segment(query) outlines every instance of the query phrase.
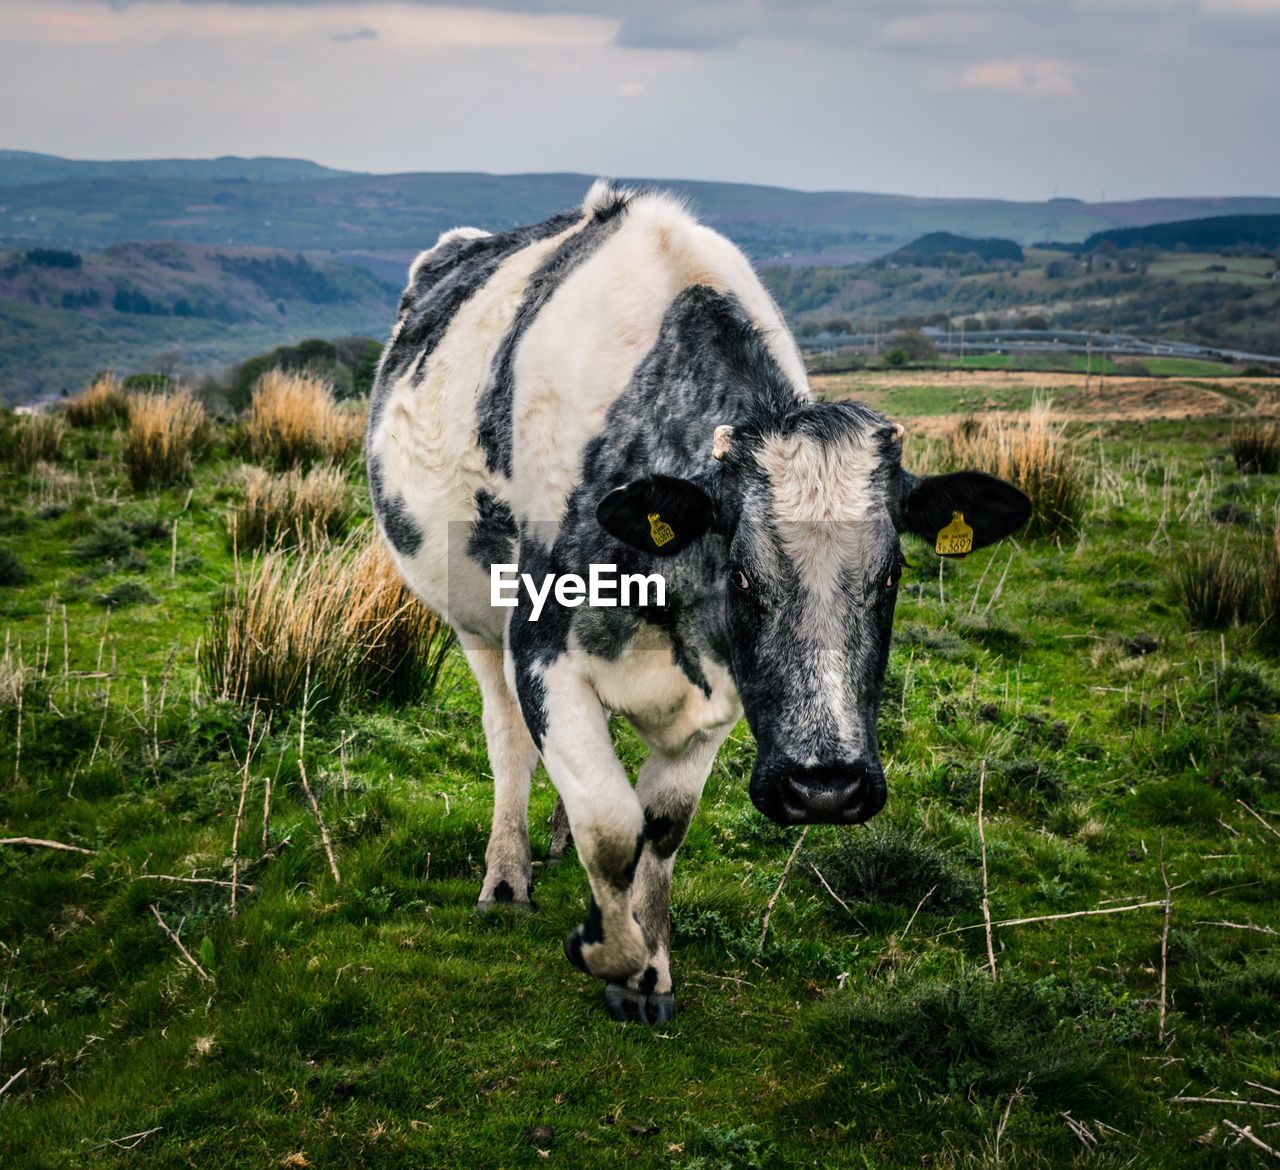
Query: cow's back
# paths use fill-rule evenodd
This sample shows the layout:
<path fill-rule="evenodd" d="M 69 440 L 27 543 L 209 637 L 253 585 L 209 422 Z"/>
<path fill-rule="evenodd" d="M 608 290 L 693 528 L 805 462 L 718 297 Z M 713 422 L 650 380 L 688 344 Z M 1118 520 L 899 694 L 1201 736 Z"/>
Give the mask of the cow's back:
<path fill-rule="evenodd" d="M 632 194 L 597 183 L 580 209 L 527 228 L 487 236 L 466 228 L 447 234 L 414 265 L 371 401 L 368 454 L 375 513 L 406 579 L 425 601 L 461 627 L 500 640 L 500 623 L 488 603 L 488 564 L 503 557 L 521 521 L 556 527 L 582 469 L 583 452 L 658 341 L 664 318 L 682 291 L 696 284 L 732 296 L 754 323 L 798 395 L 807 393 L 803 368 L 787 329 L 744 257 L 724 238 L 697 223 L 678 203 L 658 193 Z"/>

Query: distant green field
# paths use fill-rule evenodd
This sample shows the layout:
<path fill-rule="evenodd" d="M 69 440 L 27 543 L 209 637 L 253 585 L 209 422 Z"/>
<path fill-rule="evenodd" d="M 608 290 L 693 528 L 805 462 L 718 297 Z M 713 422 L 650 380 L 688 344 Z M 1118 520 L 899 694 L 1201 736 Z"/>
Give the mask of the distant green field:
<path fill-rule="evenodd" d="M 250 714 L 197 684 L 210 611 L 233 575 L 225 514 L 243 498 L 242 450 L 222 427 L 192 486 L 143 495 L 129 489 L 113 428 L 70 433 L 57 460 L 28 472 L 0 462 L 0 663 L 0 836 L 53 839 L 93 853 L 0 846 L 0 1086 L 0 1164 L 7 1168 L 542 1167 L 786 1170 L 790 1167 L 1241 1170 L 1266 1164 L 1222 1119 L 1278 1143 L 1266 1087 L 1280 1087 L 1280 667 L 1253 626 L 1192 630 L 1171 589 L 1171 568 L 1183 548 L 1201 545 L 1253 565 L 1270 534 L 1212 518 L 1224 502 L 1267 519 L 1280 501 L 1280 476 L 1238 476 L 1209 427 L 1167 422 L 1078 433 L 1089 508 L 1078 536 L 1016 540 L 941 564 L 923 543 L 910 540 L 879 724 L 891 795 L 871 827 L 784 829 L 760 817 L 746 795 L 756 748 L 744 723 L 723 749 L 675 869 L 673 964 L 680 1015 L 657 1032 L 607 1019 L 600 987 L 565 963 L 560 940 L 585 914 L 588 886 L 576 858 L 535 873 L 536 913 L 476 915 L 492 791 L 476 685 L 457 655 L 435 694 L 405 705 L 320 706 L 307 725 L 306 763 L 341 873 L 335 882 L 300 777 L 298 716 L 279 712 L 245 771 Z M 242 776 L 249 778 L 236 917 L 224 886 L 158 880 L 158 875 L 227 882 Z M 543 857 L 554 793 L 541 770 L 533 785 L 533 855 Z M 618 752 L 633 774 L 645 754 L 636 736 L 618 720 Z M 153 905 L 211 976 L 204 981 L 155 922 Z M 894 403 L 953 408 L 924 389 L 902 388 Z M 982 927 L 983 848 L 989 867 L 992 957 Z M 263 855 L 263 793 L 271 779 L 270 853 Z M 355 467 L 350 491 L 363 510 L 367 489 Z"/>
<path fill-rule="evenodd" d="M 1152 357 L 1143 359 L 1141 364 L 1148 374 L 1156 376 L 1183 377 L 1196 377 L 1234 374 L 1238 372 L 1236 367 L 1222 363 L 1196 359 Z"/>
<path fill-rule="evenodd" d="M 1086 372 L 1086 355 L 1065 353 L 997 354 L 967 354 L 962 362 L 957 358 L 952 361 L 966 369 L 985 370 L 1025 370 L 1051 372 Z M 1104 361 L 1100 354 L 1092 358 L 1090 367 L 1093 373 L 1122 373 L 1122 368 L 1109 358 Z M 948 363 L 944 360 L 941 364 L 945 367 Z"/>

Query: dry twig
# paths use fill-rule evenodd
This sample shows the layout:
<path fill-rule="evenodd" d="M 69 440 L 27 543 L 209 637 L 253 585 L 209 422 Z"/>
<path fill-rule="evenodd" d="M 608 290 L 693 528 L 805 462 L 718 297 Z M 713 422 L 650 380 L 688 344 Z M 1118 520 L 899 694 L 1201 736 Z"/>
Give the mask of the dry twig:
<path fill-rule="evenodd" d="M 178 936 L 165 922 L 155 905 L 151 904 L 149 908 L 161 927 L 174 943 L 185 960 L 200 977 L 207 982 L 213 982 L 212 977 L 189 952 Z"/>
<path fill-rule="evenodd" d="M 994 928 L 1025 925 L 1085 917 L 1107 915 L 1157 907 L 1163 908 L 1166 903 L 1162 900 L 1148 901 L 1125 906 L 1079 911 L 995 921 L 989 924 Z M 940 933 L 939 937 L 984 928 L 985 922 L 950 929 Z"/>
<path fill-rule="evenodd" d="M 95 850 L 67 844 L 51 840 L 27 837 L 0 838 L 0 846 L 25 846 L 46 848 L 89 855 L 95 854 Z"/>
<path fill-rule="evenodd" d="M 1264 1151 L 1279 1159 L 1280 1159 L 1280 1151 L 1263 1142 L 1253 1134 L 1250 1126 L 1239 1127 L 1228 1120 L 1224 1118 L 1222 1124 L 1242 1138 L 1246 1139 Z"/>
<path fill-rule="evenodd" d="M 793 863 L 807 835 L 810 826 L 806 825 L 799 836 L 786 862 L 778 885 L 768 902 L 764 913 L 758 949 L 762 951 L 767 933 L 770 917 L 784 886 Z"/>
<path fill-rule="evenodd" d="M 1242 799 L 1237 798 L 1237 803 L 1248 813 L 1258 821 L 1270 832 L 1278 838 L 1280 838 L 1280 830 L 1278 830 L 1265 819 L 1262 815 L 1257 812 Z"/>
<path fill-rule="evenodd" d="M 1165 893 L 1165 898 L 1161 944 L 1161 956 L 1158 1027 L 1158 1043 L 1164 1045 L 1167 1011 L 1167 975 L 1168 943 L 1170 927 L 1172 903 L 1172 891 L 1166 871 L 1164 851 L 1164 839 L 1162 835 L 1160 847 L 1160 871 Z"/>
<path fill-rule="evenodd" d="M 11 1076 L 0 1089 L 0 1096 L 3 1096 L 12 1085 L 28 1070 L 25 1066 Z"/>
<path fill-rule="evenodd" d="M 986 762 L 984 758 L 980 768 L 979 789 L 977 816 L 981 853 L 982 893 L 982 910 L 983 914 L 990 975 L 993 983 L 997 981 L 997 971 L 993 943 L 992 921 L 990 909 L 987 859 L 984 823 L 984 801 Z"/>

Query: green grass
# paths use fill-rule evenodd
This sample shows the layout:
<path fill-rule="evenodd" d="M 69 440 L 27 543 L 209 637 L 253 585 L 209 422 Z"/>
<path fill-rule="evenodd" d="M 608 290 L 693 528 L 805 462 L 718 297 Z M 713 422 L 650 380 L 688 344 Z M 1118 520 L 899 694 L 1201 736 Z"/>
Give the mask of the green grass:
<path fill-rule="evenodd" d="M 1169 578 L 1172 550 L 1213 532 L 1210 510 L 1229 496 L 1268 516 L 1277 503 L 1277 476 L 1237 479 L 1207 425 L 1091 428 L 1086 449 L 1099 475 L 1079 541 L 1006 544 L 945 565 L 911 545 L 881 716 L 890 803 L 872 829 L 811 829 L 782 890 L 760 947 L 762 917 L 798 833 L 761 819 L 745 795 L 754 748 L 744 725 L 723 749 L 676 869 L 674 970 L 681 1015 L 658 1033 L 608 1020 L 598 987 L 566 965 L 559 941 L 585 912 L 585 879 L 576 861 L 535 873 L 536 915 L 476 917 L 491 791 L 476 686 L 457 658 L 427 703 L 317 710 L 307 726 L 306 761 L 341 869 L 335 884 L 298 779 L 296 718 L 278 717 L 254 752 L 240 847 L 243 890 L 233 919 L 226 888 L 154 881 L 155 874 L 227 879 L 250 713 L 197 695 L 197 646 L 231 569 L 223 518 L 242 488 L 223 438 L 196 470 L 195 487 L 134 496 L 110 435 L 72 433 L 59 483 L 0 467 L 0 540 L 23 568 L 0 592 L 11 655 L 32 666 L 20 719 L 0 684 L 0 835 L 49 838 L 95 850 L 92 855 L 0 847 L 0 984 L 5 1008 L 0 1083 L 26 1069 L 0 1101 L 0 1165 L 273 1166 L 296 1154 L 315 1166 L 921 1166 L 1257 1166 L 1254 1147 L 1229 1145 L 1222 1116 L 1267 1135 L 1263 1111 L 1172 1103 L 1174 1095 L 1258 1097 L 1246 1080 L 1280 1087 L 1280 939 L 1214 922 L 1280 929 L 1280 850 L 1240 800 L 1280 827 L 1280 672 L 1246 628 L 1196 633 L 1176 606 Z M 996 929 L 997 984 L 988 979 L 979 903 L 981 857 L 976 810 L 982 782 L 993 917 L 1057 914 L 1162 898 L 1160 851 L 1175 890 L 1169 944 L 1169 1034 L 1157 1041 L 1161 915 L 1156 909 Z M 536 857 L 545 852 L 553 791 L 540 770 L 531 808 Z M 148 909 L 153 903 L 211 974 L 206 983 L 184 964 Z M 131 584 L 154 597 L 105 611 L 96 599 Z M 271 857 L 262 860 L 262 787 L 272 777 Z M 644 753 L 622 723 L 618 749 L 631 769 Z M 1087 1155 L 1063 1113 L 1100 1138 Z M 106 1142 L 155 1129 L 128 1154 Z"/>
<path fill-rule="evenodd" d="M 1149 375 L 1165 377 L 1193 377 L 1231 375 L 1238 373 L 1238 368 L 1221 363 L 1197 359 L 1179 358 L 1162 358 L 1155 357 L 1143 359 L 1141 365 Z"/>

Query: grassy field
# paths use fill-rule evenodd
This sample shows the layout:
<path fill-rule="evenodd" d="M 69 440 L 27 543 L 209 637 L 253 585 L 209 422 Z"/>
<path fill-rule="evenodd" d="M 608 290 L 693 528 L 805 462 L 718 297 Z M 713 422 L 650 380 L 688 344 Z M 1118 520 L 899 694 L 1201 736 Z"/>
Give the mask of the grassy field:
<path fill-rule="evenodd" d="M 1071 437 L 1087 486 L 1087 514 L 1074 534 L 1008 543 L 942 566 L 924 546 L 910 546 L 880 724 L 891 797 L 870 827 L 808 830 L 781 829 L 757 815 L 745 794 L 754 748 L 744 725 L 724 748 L 675 869 L 673 959 L 680 1015 L 660 1032 L 611 1022 L 596 986 L 566 964 L 559 942 L 586 910 L 586 881 L 575 860 L 535 871 L 536 914 L 476 916 L 491 793 L 476 687 L 459 659 L 449 661 L 433 693 L 410 705 L 320 703 L 308 716 L 303 754 L 338 876 L 301 783 L 299 711 L 278 710 L 246 763 L 252 712 L 212 698 L 201 671 L 212 611 L 234 572 L 225 516 L 245 492 L 235 433 L 220 425 L 189 487 L 132 492 L 113 428 L 68 431 L 56 459 L 0 468 L 0 610 L 7 637 L 0 677 L 0 836 L 50 839 L 88 852 L 0 845 L 0 1086 L 0 1164 L 9 1167 L 457 1166 L 886 1167 L 1248 1167 L 1270 1163 L 1227 1122 L 1280 1147 L 1280 1113 L 1280 675 L 1273 647 L 1252 624 L 1193 630 L 1172 586 L 1173 569 L 1189 546 L 1261 556 L 1275 523 L 1280 475 L 1237 475 L 1219 422 L 1152 421 L 1080 428 Z M 994 920 L 1093 913 L 994 929 L 991 957 L 984 942 L 981 830 Z M 532 800 L 535 858 L 545 852 L 553 791 L 540 769 Z M 940 389 L 921 407 L 953 413 L 968 388 Z M 633 768 L 643 752 L 621 723 L 619 750 Z M 941 467 L 941 447 L 919 443 L 915 465 Z M 236 913 L 231 901 L 232 837 L 239 819 Z M 352 525 L 368 510 L 352 472 Z"/>

